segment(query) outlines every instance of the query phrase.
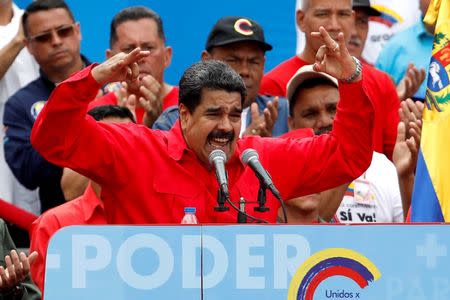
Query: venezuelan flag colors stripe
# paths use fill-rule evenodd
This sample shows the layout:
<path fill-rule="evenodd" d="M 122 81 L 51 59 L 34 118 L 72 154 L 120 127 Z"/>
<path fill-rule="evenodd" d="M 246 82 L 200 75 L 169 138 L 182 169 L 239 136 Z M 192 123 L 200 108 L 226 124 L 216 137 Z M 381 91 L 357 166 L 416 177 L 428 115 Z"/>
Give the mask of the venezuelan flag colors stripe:
<path fill-rule="evenodd" d="M 420 153 L 418 161 L 411 210 L 411 222 L 431 222 L 450 221 L 450 186 L 449 182 L 450 174 L 450 80 L 450 0 L 433 0 L 430 5 L 424 22 L 436 25 L 434 43 L 430 63 L 426 97 L 426 106 L 424 110 Z"/>
<path fill-rule="evenodd" d="M 319 284 L 328 278 L 335 276 L 343 276 L 352 279 L 362 288 L 366 287 L 370 283 L 380 278 L 381 274 L 374 264 L 366 257 L 355 251 L 342 248 L 331 248 L 318 252 L 313 255 L 302 264 L 293 277 L 288 292 L 288 300 L 313 300 L 315 291 Z"/>
<path fill-rule="evenodd" d="M 372 5 L 372 7 L 378 10 L 381 14 L 381 16 L 377 17 L 371 17 L 371 19 L 384 24 L 390 27 L 391 27 L 395 24 L 404 22 L 404 19 L 398 14 L 394 11 L 383 5 Z"/>

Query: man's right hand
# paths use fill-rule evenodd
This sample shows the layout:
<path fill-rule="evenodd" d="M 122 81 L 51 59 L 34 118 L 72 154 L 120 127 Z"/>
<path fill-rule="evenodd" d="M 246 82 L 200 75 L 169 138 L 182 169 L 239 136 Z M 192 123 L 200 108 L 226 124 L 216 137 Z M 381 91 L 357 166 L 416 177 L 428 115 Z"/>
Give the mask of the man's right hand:
<path fill-rule="evenodd" d="M 134 85 L 138 79 L 139 73 L 139 67 L 137 62 L 151 53 L 148 51 L 141 51 L 140 48 L 137 48 L 127 54 L 121 52 L 113 56 L 104 62 L 98 65 L 92 69 L 91 73 L 93 77 L 99 84 L 103 85 L 109 82 L 118 81 L 118 82 L 125 81 L 130 85 Z"/>

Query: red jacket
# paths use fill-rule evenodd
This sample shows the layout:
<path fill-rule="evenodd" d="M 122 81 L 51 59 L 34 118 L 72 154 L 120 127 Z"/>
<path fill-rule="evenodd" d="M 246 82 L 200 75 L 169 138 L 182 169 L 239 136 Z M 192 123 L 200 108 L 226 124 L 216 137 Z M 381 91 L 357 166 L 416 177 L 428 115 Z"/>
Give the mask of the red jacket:
<path fill-rule="evenodd" d="M 58 86 L 36 121 L 31 138 L 33 146 L 48 160 L 56 164 L 68 167 L 90 178 L 102 186 L 102 197 L 108 222 L 121 224 L 180 223 L 185 207 L 197 207 L 197 217 L 200 223 L 236 223 L 237 213 L 231 209 L 227 212 L 215 212 L 218 186 L 213 169 L 199 161 L 195 154 L 187 146 L 178 123 L 168 132 L 157 131 L 135 124 L 103 124 L 86 115 L 86 109 L 90 100 L 94 98 L 99 85 L 90 74 L 90 67 L 76 74 Z M 227 163 L 230 194 L 232 202 L 237 202 L 242 195 L 247 201 L 256 201 L 259 184 L 251 169 L 244 166 L 238 158 L 246 148 L 255 148 L 258 152 L 262 163 L 271 175 L 283 198 L 288 199 L 325 190 L 353 180 L 365 171 L 370 164 L 372 153 L 373 108 L 369 99 L 366 95 L 367 85 L 364 79 L 360 82 L 340 85 L 341 100 L 338 106 L 332 133 L 302 140 L 252 137 L 238 139 L 236 152 Z M 247 204 L 247 212 L 270 222 L 276 222 L 279 203 L 268 193 L 267 201 L 270 211 L 263 213 L 253 211 L 254 203 Z"/>
<path fill-rule="evenodd" d="M 106 223 L 102 201 L 97 197 L 90 184 L 89 184 L 84 194 L 73 200 L 49 210 L 44 213 L 36 220 L 33 223 L 30 230 L 30 252 L 37 251 L 39 255 L 35 262 L 31 266 L 31 273 L 33 281 L 43 293 L 44 289 L 45 270 L 47 250 L 50 239 L 59 229 L 72 225 L 101 225 Z"/>

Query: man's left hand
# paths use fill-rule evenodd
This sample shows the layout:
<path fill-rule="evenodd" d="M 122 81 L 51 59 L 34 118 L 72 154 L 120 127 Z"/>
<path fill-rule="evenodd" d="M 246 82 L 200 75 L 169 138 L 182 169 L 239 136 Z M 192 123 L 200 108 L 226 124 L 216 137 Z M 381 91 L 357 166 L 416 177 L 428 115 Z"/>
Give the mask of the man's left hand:
<path fill-rule="evenodd" d="M 323 44 L 318 50 L 316 54 L 314 66 L 315 71 L 326 73 L 340 80 L 345 80 L 352 76 L 356 71 L 356 65 L 347 48 L 344 38 L 344 34 L 340 32 L 337 37 L 337 41 L 334 40 L 323 26 L 321 26 L 318 32 L 311 32 L 312 36 L 321 40 Z M 355 82 L 361 80 L 361 74 L 358 77 L 354 79 Z"/>

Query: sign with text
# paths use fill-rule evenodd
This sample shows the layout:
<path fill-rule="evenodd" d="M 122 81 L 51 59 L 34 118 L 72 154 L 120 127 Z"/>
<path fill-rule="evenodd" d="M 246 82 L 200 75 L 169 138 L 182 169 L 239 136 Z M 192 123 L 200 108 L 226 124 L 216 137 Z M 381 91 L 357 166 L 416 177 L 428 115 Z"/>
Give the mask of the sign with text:
<path fill-rule="evenodd" d="M 286 299 L 290 300 L 315 299 L 450 299 L 450 283 L 448 250 L 450 246 L 449 227 L 445 225 L 317 225 L 293 226 L 289 225 L 229 225 L 227 226 L 74 226 L 63 229 L 52 238 L 48 251 L 45 291 L 45 299 L 168 299 Z"/>

